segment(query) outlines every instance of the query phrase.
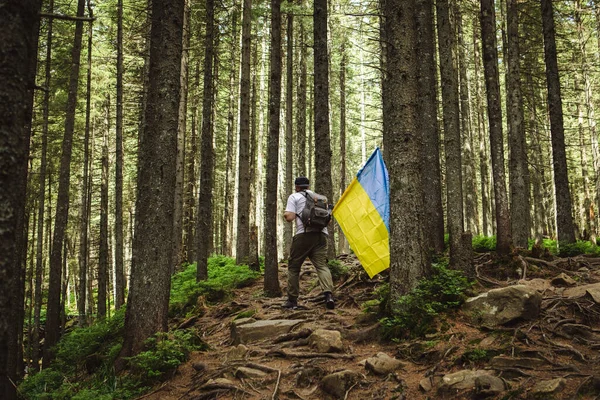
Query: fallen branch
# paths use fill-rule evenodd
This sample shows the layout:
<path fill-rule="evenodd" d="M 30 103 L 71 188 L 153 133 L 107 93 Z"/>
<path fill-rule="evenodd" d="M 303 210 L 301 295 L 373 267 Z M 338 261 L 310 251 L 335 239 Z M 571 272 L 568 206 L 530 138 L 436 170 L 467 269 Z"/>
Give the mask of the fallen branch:
<path fill-rule="evenodd" d="M 344 400 L 347 400 L 349 392 L 359 383 L 354 383 L 346 392 L 344 398 Z"/>
<path fill-rule="evenodd" d="M 278 349 L 267 352 L 267 356 L 271 355 L 272 356 L 279 356 L 289 358 L 318 358 L 323 357 L 321 358 L 344 359 L 353 359 L 356 357 L 353 355 L 340 354 L 328 353 L 311 353 L 313 352 L 305 353 L 300 353 L 286 352 L 282 350 Z"/>
<path fill-rule="evenodd" d="M 280 380 L 281 376 L 281 370 L 277 370 L 278 374 L 277 380 L 274 391 L 272 396 L 272 400 L 275 400 L 279 387 Z"/>
<path fill-rule="evenodd" d="M 274 339 L 273 343 L 280 343 L 282 342 L 296 340 L 301 338 L 305 338 L 311 335 L 312 334 L 312 330 L 307 328 L 305 328 L 298 331 L 299 332 L 294 332 L 282 335 Z"/>

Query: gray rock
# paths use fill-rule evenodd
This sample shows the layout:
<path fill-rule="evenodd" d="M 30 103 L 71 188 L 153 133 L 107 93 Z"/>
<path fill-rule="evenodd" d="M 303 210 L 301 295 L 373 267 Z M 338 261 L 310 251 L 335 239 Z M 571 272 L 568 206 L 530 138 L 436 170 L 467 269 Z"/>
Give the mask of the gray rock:
<path fill-rule="evenodd" d="M 235 360 L 243 359 L 247 355 L 249 351 L 248 347 L 242 344 L 240 344 L 230 349 L 227 354 L 228 358 L 228 359 Z"/>
<path fill-rule="evenodd" d="M 562 294 L 564 297 L 573 298 L 578 298 L 586 295 L 587 293 L 596 303 L 600 304 L 600 282 L 591 284 L 574 287 L 566 289 Z"/>
<path fill-rule="evenodd" d="M 247 343 L 263 340 L 264 339 L 273 338 L 290 331 L 294 327 L 305 321 L 303 320 L 262 320 L 248 323 L 238 323 L 238 321 L 234 321 L 231 325 L 231 337 L 234 344 Z"/>
<path fill-rule="evenodd" d="M 355 384 L 359 382 L 361 375 L 357 372 L 350 370 L 344 370 L 342 371 L 327 375 L 323 378 L 320 384 L 322 390 L 338 399 L 343 399 L 347 391 Z"/>
<path fill-rule="evenodd" d="M 463 370 L 454 373 L 448 374 L 443 377 L 441 382 L 440 389 L 444 390 L 447 389 L 455 389 L 459 390 L 464 389 L 474 389 L 476 386 L 475 381 L 478 377 L 491 375 L 487 371 L 483 370 Z"/>
<path fill-rule="evenodd" d="M 530 393 L 533 395 L 543 395 L 554 394 L 562 390 L 566 384 L 566 380 L 563 378 L 556 378 L 556 379 L 541 381 L 539 382 L 532 388 Z"/>
<path fill-rule="evenodd" d="M 334 352 L 343 352 L 343 346 L 341 334 L 339 331 L 333 330 L 318 329 L 309 336 L 308 340 L 311 347 L 315 348 L 317 352 L 323 353 Z"/>
<path fill-rule="evenodd" d="M 543 293 L 547 290 L 552 290 L 552 286 L 550 282 L 548 280 L 539 278 L 535 278 L 531 279 L 522 279 L 518 281 L 518 284 L 523 285 L 525 285 L 533 288 Z"/>
<path fill-rule="evenodd" d="M 563 272 L 554 278 L 552 279 L 551 283 L 555 286 L 572 286 L 576 285 L 576 281 L 568 275 Z"/>
<path fill-rule="evenodd" d="M 467 299 L 463 307 L 464 312 L 471 313 L 475 323 L 490 327 L 507 324 L 516 321 L 536 318 L 539 314 L 542 297 L 538 291 L 531 287 L 524 285 L 516 285 L 503 288 L 493 289 L 478 296 Z"/>
<path fill-rule="evenodd" d="M 479 394 L 487 396 L 497 395 L 501 393 L 506 389 L 505 384 L 503 380 L 495 376 L 489 375 L 482 375 L 475 378 L 475 384 L 476 390 Z"/>
<path fill-rule="evenodd" d="M 547 364 L 545 360 L 529 357 L 516 357 L 500 356 L 496 356 L 490 360 L 490 366 L 498 368 L 518 368 L 535 369 Z"/>
<path fill-rule="evenodd" d="M 369 371 L 371 371 L 379 375 L 386 375 L 395 371 L 405 366 L 405 364 L 401 361 L 391 357 L 384 353 L 380 352 L 376 356 L 366 359 L 365 364 L 365 368 Z"/>

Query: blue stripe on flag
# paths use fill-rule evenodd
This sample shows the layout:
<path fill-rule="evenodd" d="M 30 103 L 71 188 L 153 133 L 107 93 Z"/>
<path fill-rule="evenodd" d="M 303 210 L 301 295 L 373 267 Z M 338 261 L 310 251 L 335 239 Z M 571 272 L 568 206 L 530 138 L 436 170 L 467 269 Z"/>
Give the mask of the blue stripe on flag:
<path fill-rule="evenodd" d="M 389 179 L 388 172 L 382 157 L 381 150 L 377 147 L 365 165 L 357 174 L 357 179 L 371 200 L 374 206 L 379 213 L 389 232 L 389 217 L 390 213 L 389 198 Z"/>

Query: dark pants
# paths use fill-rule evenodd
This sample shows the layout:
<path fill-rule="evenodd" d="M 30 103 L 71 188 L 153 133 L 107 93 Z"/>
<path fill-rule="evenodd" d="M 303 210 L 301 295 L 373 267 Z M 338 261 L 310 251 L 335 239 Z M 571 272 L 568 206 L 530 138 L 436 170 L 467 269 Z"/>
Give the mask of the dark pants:
<path fill-rule="evenodd" d="M 295 235 L 292 242 L 291 247 L 288 269 L 288 277 L 287 292 L 289 297 L 297 298 L 299 294 L 299 274 L 304 260 L 308 257 L 315 267 L 321 289 L 325 292 L 333 292 L 333 284 L 331 274 L 327 264 L 327 235 L 321 232 L 309 232 Z"/>

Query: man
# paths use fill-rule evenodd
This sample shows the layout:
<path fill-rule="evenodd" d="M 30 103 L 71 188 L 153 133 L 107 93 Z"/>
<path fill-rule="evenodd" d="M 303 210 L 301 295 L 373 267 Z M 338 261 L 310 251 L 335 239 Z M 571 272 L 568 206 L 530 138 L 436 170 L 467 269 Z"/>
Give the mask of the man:
<path fill-rule="evenodd" d="M 289 196 L 283 218 L 288 222 L 296 221 L 296 233 L 292 241 L 288 269 L 288 281 L 287 286 L 288 300 L 283 304 L 283 308 L 294 309 L 298 307 L 299 283 L 299 276 L 302 265 L 307 256 L 311 261 L 316 269 L 320 286 L 324 293 L 326 309 L 334 309 L 335 305 L 332 293 L 333 285 L 331 273 L 327 265 L 327 226 L 318 231 L 307 231 L 300 217 L 305 206 L 308 196 L 314 195 L 314 192 L 310 191 L 308 178 L 302 176 L 295 179 L 295 193 Z"/>

